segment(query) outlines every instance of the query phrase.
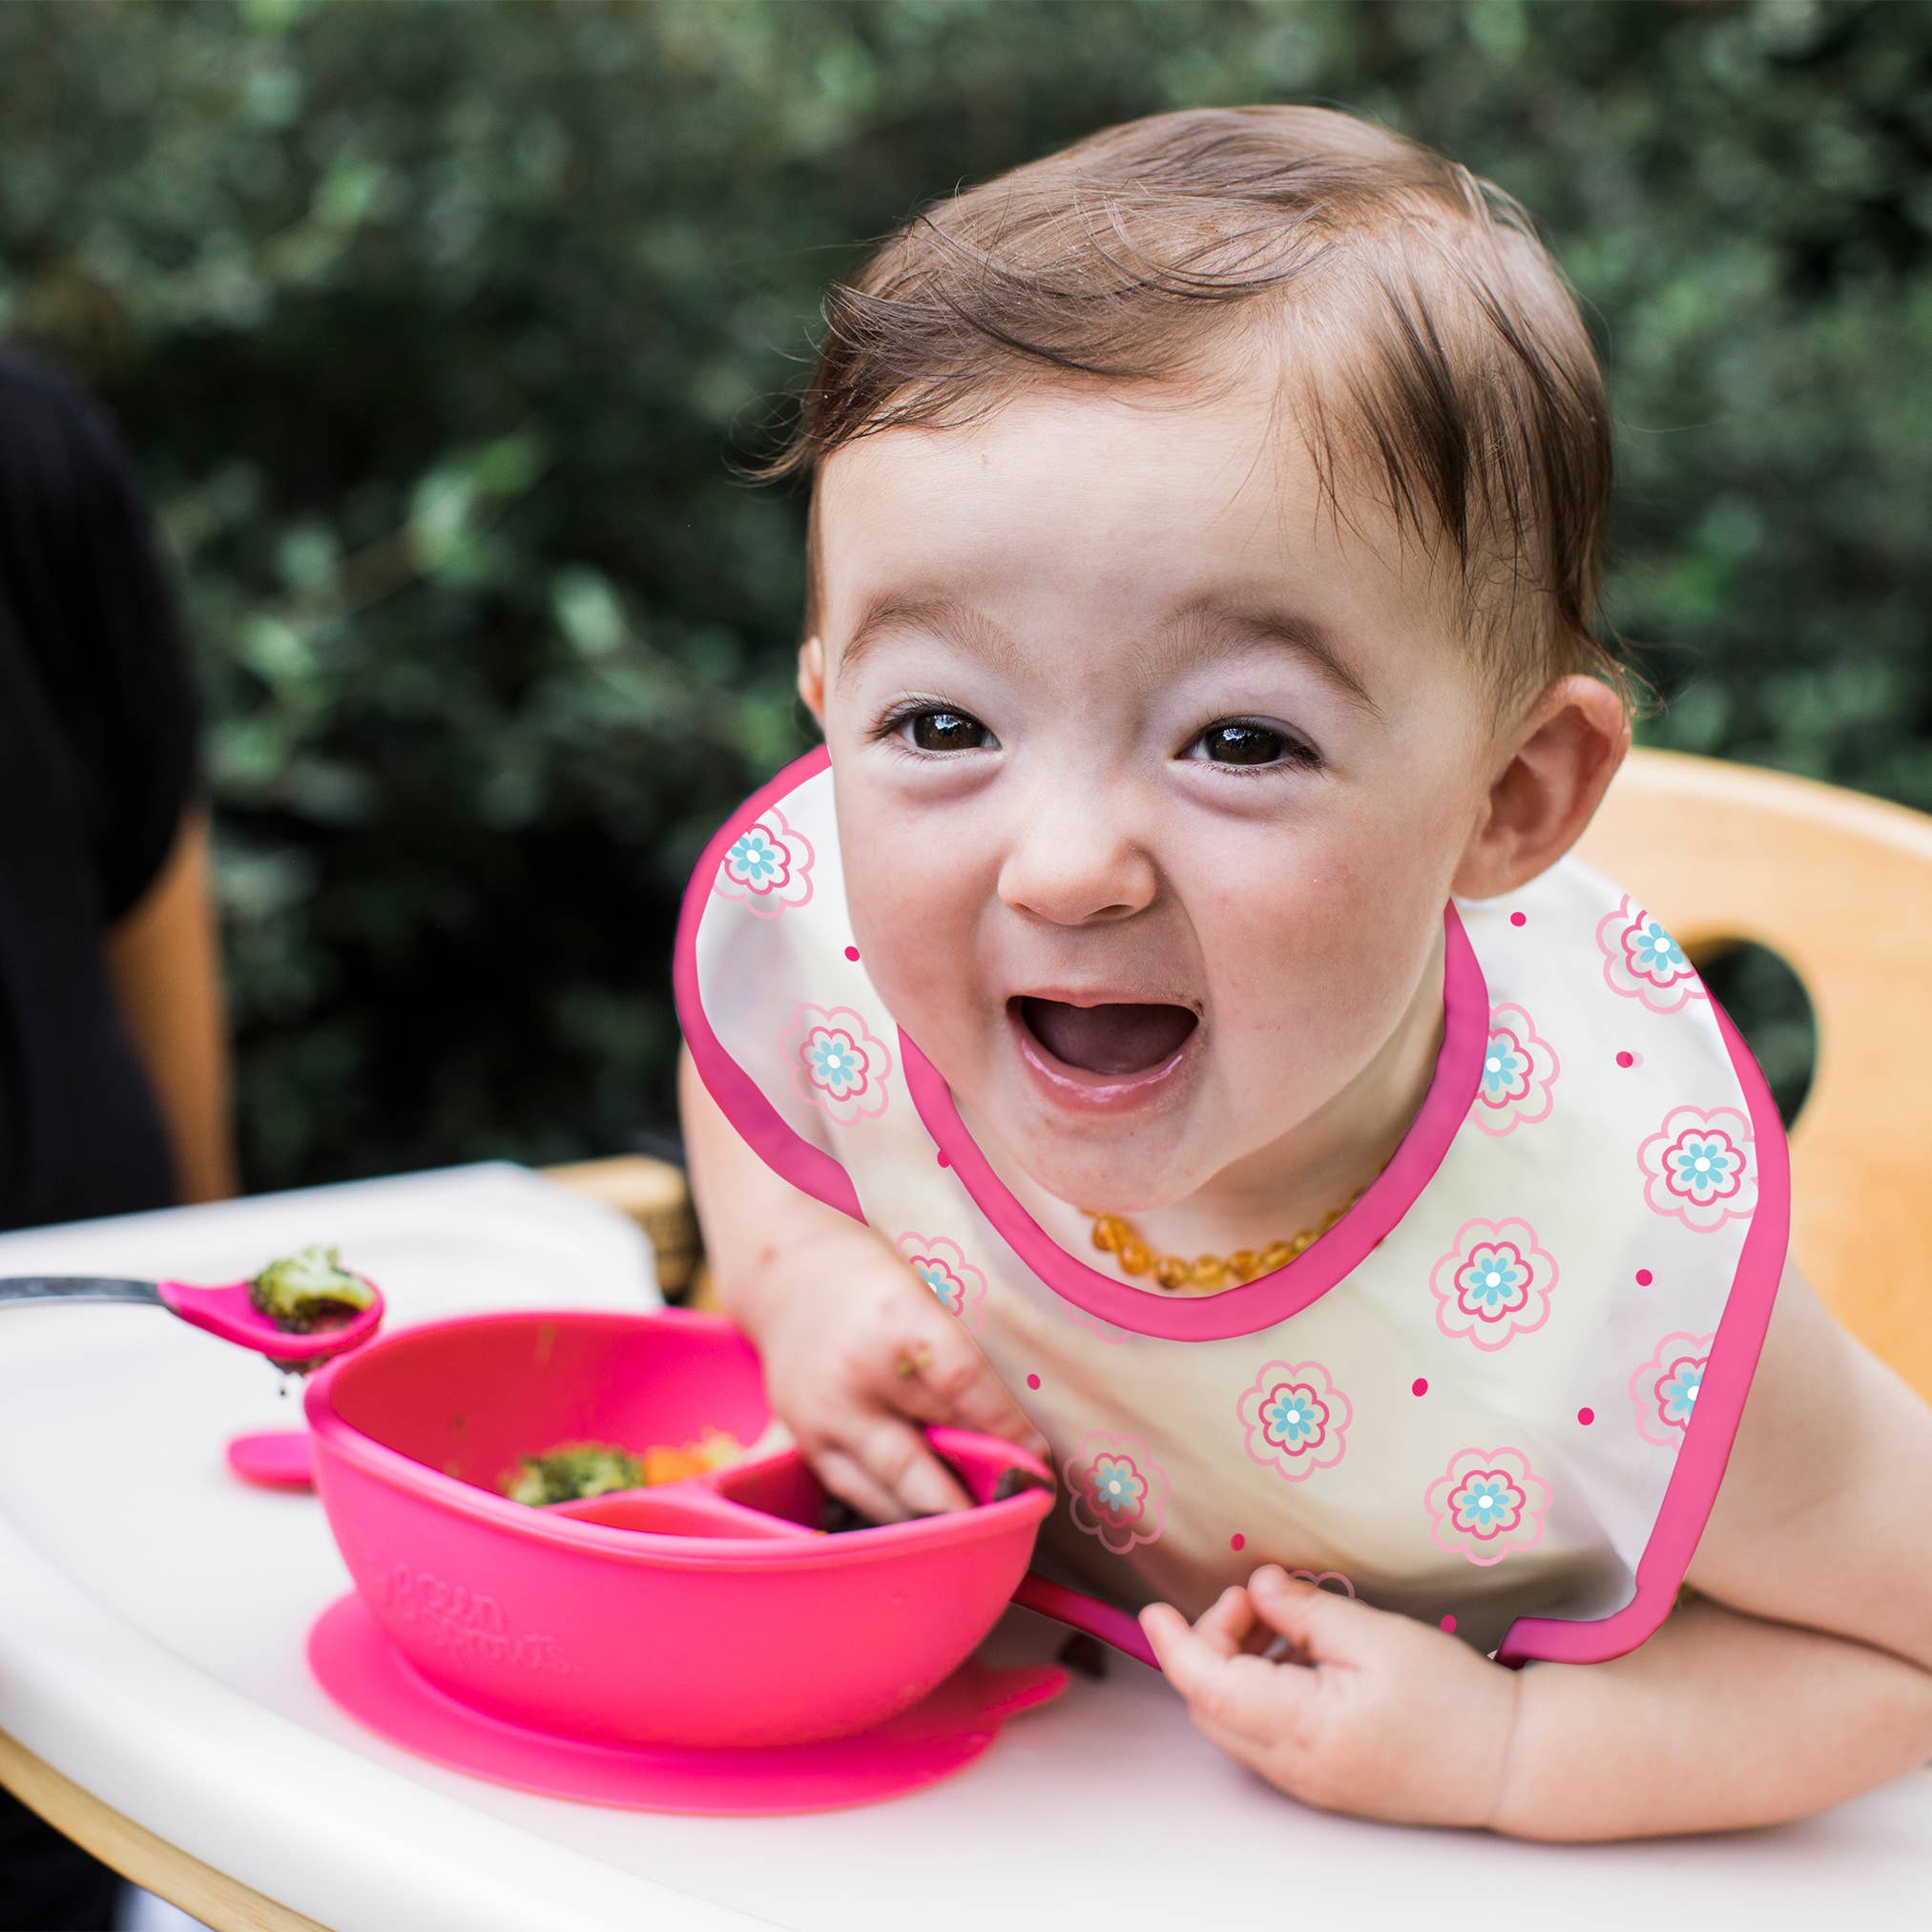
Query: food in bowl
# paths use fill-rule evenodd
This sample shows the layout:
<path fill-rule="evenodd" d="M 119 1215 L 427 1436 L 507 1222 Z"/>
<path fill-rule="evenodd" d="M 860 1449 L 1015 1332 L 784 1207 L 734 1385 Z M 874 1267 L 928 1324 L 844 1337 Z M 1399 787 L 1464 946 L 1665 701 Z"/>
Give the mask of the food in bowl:
<path fill-rule="evenodd" d="M 751 1445 L 725 1431 L 707 1426 L 696 1440 L 678 1445 L 660 1444 L 648 1447 L 643 1451 L 644 1480 L 649 1485 L 668 1483 L 732 1466 L 745 1457 Z"/>
<path fill-rule="evenodd" d="M 375 1291 L 366 1280 L 341 1268 L 339 1248 L 312 1244 L 286 1257 L 271 1262 L 249 1282 L 251 1305 L 286 1333 L 311 1333 L 319 1326 L 336 1325 L 374 1304 Z"/>
<path fill-rule="evenodd" d="M 730 1466 L 744 1456 L 748 1445 L 727 1432 L 708 1427 L 697 1441 L 679 1445 L 657 1444 L 645 1448 L 639 1456 L 617 1444 L 599 1443 L 564 1444 L 538 1455 L 525 1455 L 505 1491 L 512 1501 L 541 1506 L 579 1500 L 628 1488 L 655 1485 Z"/>
<path fill-rule="evenodd" d="M 521 1458 L 518 1471 L 505 1491 L 513 1502 L 539 1506 L 571 1501 L 641 1485 L 645 1481 L 641 1462 L 620 1445 L 587 1443 L 561 1445 L 542 1454 Z"/>

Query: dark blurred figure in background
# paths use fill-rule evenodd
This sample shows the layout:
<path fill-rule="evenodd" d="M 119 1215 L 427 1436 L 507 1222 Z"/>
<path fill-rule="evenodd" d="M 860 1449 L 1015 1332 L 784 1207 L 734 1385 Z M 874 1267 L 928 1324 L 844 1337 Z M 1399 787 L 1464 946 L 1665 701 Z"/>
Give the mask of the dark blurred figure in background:
<path fill-rule="evenodd" d="M 209 879 L 208 816 L 200 796 L 197 700 L 149 518 L 120 443 L 97 407 L 43 362 L 0 349 L 0 1228 L 38 1225 L 219 1197 L 235 1192 L 227 1049 Z M 107 1932 L 122 1880 L 0 1790 L 0 1929 Z"/>

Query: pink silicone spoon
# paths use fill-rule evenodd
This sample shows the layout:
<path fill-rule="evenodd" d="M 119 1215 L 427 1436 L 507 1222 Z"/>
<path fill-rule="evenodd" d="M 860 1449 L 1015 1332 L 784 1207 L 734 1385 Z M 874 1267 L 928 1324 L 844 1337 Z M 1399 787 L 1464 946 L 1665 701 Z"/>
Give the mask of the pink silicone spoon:
<path fill-rule="evenodd" d="M 306 1428 L 260 1431 L 236 1435 L 226 1445 L 227 1462 L 238 1475 L 255 1485 L 272 1488 L 307 1489 L 313 1486 L 313 1449 Z"/>
<path fill-rule="evenodd" d="M 257 1351 L 282 1368 L 306 1370 L 363 1342 L 378 1329 L 384 1311 L 383 1298 L 370 1281 L 373 1302 L 339 1323 L 300 1332 L 284 1329 L 253 1306 L 248 1280 L 210 1288 L 167 1280 L 157 1283 L 130 1279 L 84 1278 L 0 1278 L 0 1306 L 39 1301 L 119 1302 L 161 1306 L 193 1325 L 235 1344 Z"/>

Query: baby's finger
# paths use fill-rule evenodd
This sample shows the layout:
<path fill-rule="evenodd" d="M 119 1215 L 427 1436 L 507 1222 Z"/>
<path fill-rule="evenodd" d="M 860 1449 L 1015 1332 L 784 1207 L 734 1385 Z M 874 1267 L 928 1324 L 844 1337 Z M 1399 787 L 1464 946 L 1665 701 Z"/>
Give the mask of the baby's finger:
<path fill-rule="evenodd" d="M 1241 1650 L 1244 1638 L 1251 1632 L 1256 1620 L 1254 1607 L 1244 1588 L 1232 1584 L 1195 1623 L 1193 1631 L 1221 1655 L 1232 1656 Z"/>
<path fill-rule="evenodd" d="M 971 1508 L 971 1498 L 936 1456 L 922 1434 L 908 1423 L 897 1417 L 881 1416 L 851 1446 L 869 1475 L 891 1493 L 900 1506 L 898 1514 L 914 1516 Z"/>
<path fill-rule="evenodd" d="M 1002 1438 L 1023 1447 L 1051 1468 L 1054 1462 L 1050 1444 L 982 1358 L 970 1365 L 970 1373 L 941 1382 L 941 1393 L 949 1397 L 958 1425 Z"/>
<path fill-rule="evenodd" d="M 1375 1615 L 1367 1607 L 1284 1573 L 1278 1566 L 1270 1564 L 1257 1568 L 1251 1579 L 1250 1595 L 1257 1610 L 1297 1661 L 1358 1662 L 1363 1645 L 1372 1640 Z"/>
<path fill-rule="evenodd" d="M 1137 1618 L 1164 1673 L 1178 1693 L 1186 1699 L 1206 1684 L 1218 1656 L 1205 1639 L 1198 1636 L 1178 1610 L 1164 1602 L 1143 1607 Z"/>
<path fill-rule="evenodd" d="M 1223 1652 L 1193 1628 L 1171 1606 L 1152 1605 L 1142 1610 L 1139 1618 L 1168 1679 L 1197 1717 L 1205 1717 L 1224 1732 L 1249 1739 L 1252 1744 L 1265 1746 L 1289 1716 L 1300 1686 L 1293 1681 L 1294 1668 L 1275 1665 L 1244 1652 Z"/>
<path fill-rule="evenodd" d="M 858 1461 L 841 1449 L 828 1447 L 821 1450 L 813 1459 L 814 1470 L 824 1486 L 874 1524 L 905 1521 L 906 1514 L 887 1488 L 879 1484 Z"/>
<path fill-rule="evenodd" d="M 889 1399 L 895 1407 L 929 1423 L 954 1424 L 1014 1442 L 1051 1465 L 1051 1449 L 1043 1434 L 1029 1422 L 982 1354 L 964 1336 L 952 1335 L 908 1349 L 896 1359 Z"/>

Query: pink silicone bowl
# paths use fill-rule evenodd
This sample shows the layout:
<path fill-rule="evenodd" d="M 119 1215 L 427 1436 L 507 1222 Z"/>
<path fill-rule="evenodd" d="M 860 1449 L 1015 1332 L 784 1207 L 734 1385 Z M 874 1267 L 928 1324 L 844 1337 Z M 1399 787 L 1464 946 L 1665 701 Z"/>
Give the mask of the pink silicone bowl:
<path fill-rule="evenodd" d="M 823 1536 L 813 1527 L 820 1489 L 793 1450 L 677 1487 L 699 1508 L 672 1509 L 677 1535 L 582 1521 L 509 1501 L 497 1486 L 520 1456 L 572 1440 L 680 1444 L 713 1426 L 751 1442 L 771 1418 L 757 1354 L 738 1329 L 717 1317 L 666 1309 L 640 1313 L 530 1311 L 457 1318 L 390 1332 L 316 1373 L 304 1392 L 320 1497 L 357 1589 L 385 1631 L 426 1678 L 467 1706 L 543 1731 L 617 1743 L 715 1748 L 802 1743 L 845 1735 L 882 1722 L 927 1694 L 964 1661 L 1000 1616 L 1025 1572 L 1051 1492 L 1032 1487 L 999 1503 L 987 1500 L 1004 1467 L 1049 1473 L 1017 1446 L 987 1437 L 934 1429 L 930 1438 L 981 1506 L 916 1522 Z"/>

